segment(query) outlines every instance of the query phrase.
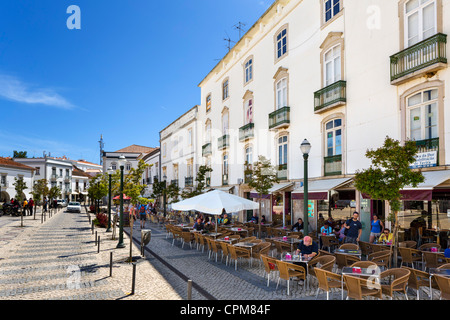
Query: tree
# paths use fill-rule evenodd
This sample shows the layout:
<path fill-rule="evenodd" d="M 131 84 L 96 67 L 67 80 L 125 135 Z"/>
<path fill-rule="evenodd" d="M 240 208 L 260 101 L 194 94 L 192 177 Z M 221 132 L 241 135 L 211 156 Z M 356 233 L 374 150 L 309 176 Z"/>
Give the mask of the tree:
<path fill-rule="evenodd" d="M 398 219 L 398 215 L 401 205 L 401 195 L 400 191 L 407 186 L 415 187 L 424 180 L 421 170 L 414 170 L 410 168 L 411 164 L 415 161 L 415 156 L 417 152 L 417 148 L 414 141 L 406 141 L 404 146 L 400 145 L 399 141 L 386 137 L 383 147 L 373 150 L 367 150 L 365 156 L 370 159 L 372 163 L 368 169 L 360 170 L 356 170 L 355 181 L 355 187 L 361 192 L 367 194 L 371 199 L 388 200 L 391 210 L 388 220 L 394 223 L 394 229 L 393 231 L 395 248 L 394 253 L 394 262 L 397 262 L 398 233 L 399 229 Z"/>
<path fill-rule="evenodd" d="M 92 179 L 90 183 L 87 191 L 88 191 L 89 198 L 95 201 L 98 201 L 104 197 L 108 195 L 109 185 L 109 180 L 107 180 L 107 174 L 98 174 Z"/>
<path fill-rule="evenodd" d="M 42 204 L 44 203 L 40 201 L 45 197 L 48 196 L 49 191 L 48 184 L 46 179 L 43 179 L 36 181 L 31 192 L 34 200 L 36 202 L 36 206 L 40 204 L 44 205 Z"/>
<path fill-rule="evenodd" d="M 18 151 L 14 150 L 13 153 L 13 158 L 27 158 L 27 151 Z"/>
<path fill-rule="evenodd" d="M 14 178 L 15 182 L 13 184 L 15 188 L 16 194 L 16 199 L 18 199 L 19 203 L 23 204 L 24 199 L 23 195 L 23 191 L 28 188 L 22 176 L 18 178 L 16 177 Z"/>
<path fill-rule="evenodd" d="M 190 198 L 201 194 L 203 193 L 207 184 L 206 181 L 207 176 L 206 178 L 207 173 L 209 173 L 213 171 L 210 167 L 206 165 L 201 165 L 203 166 L 200 166 L 195 179 L 197 183 L 195 187 L 192 191 L 188 192 L 184 191 L 182 192 L 181 197 L 184 199 Z"/>
<path fill-rule="evenodd" d="M 259 156 L 258 161 L 253 164 L 252 169 L 252 176 L 248 185 L 255 190 L 258 194 L 259 206 L 259 220 L 260 222 L 262 218 L 261 211 L 261 200 L 263 194 L 268 194 L 269 190 L 273 185 L 274 183 L 278 183 L 279 181 L 277 177 L 277 170 L 275 166 L 271 165 L 271 162 L 263 156 Z M 259 223 L 259 235 L 261 235 L 261 224 Z"/>

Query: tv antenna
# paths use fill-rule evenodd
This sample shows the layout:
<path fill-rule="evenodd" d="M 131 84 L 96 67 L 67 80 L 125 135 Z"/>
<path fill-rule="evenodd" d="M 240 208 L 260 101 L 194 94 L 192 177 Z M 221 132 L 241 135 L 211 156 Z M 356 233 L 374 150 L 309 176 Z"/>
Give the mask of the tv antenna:
<path fill-rule="evenodd" d="M 225 30 L 226 35 L 227 34 L 227 38 L 224 38 L 224 42 L 225 41 L 228 43 L 227 46 L 229 52 L 231 49 L 231 45 L 232 41 L 234 44 L 235 42 L 231 40 L 227 33 L 226 32 Z"/>
<path fill-rule="evenodd" d="M 241 32 L 245 32 L 245 29 L 244 31 L 243 26 L 246 26 L 246 24 L 241 22 L 238 22 L 237 24 L 233 26 L 235 30 L 236 29 L 239 30 L 239 39 L 241 39 Z"/>

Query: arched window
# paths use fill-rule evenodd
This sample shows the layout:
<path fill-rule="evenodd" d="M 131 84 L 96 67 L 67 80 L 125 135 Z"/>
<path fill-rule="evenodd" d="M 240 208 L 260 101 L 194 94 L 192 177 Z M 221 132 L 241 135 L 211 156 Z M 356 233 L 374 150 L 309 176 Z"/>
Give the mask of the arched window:
<path fill-rule="evenodd" d="M 327 122 L 325 125 L 326 149 L 326 157 L 329 157 L 342 154 L 342 119 L 338 118 Z"/>
<path fill-rule="evenodd" d="M 211 94 L 209 94 L 206 98 L 206 113 L 207 113 L 211 110 L 212 98 Z"/>
<path fill-rule="evenodd" d="M 438 91 L 437 87 L 432 89 L 428 89 L 414 94 L 407 98 L 407 138 L 417 141 L 433 139 L 439 137 L 438 122 L 439 115 L 438 112 Z"/>

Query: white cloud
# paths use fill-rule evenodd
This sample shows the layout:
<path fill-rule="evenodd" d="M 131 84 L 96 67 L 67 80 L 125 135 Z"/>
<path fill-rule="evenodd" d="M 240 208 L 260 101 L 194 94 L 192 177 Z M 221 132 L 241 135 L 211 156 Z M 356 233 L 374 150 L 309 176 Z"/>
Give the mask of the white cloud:
<path fill-rule="evenodd" d="M 0 97 L 9 100 L 22 103 L 31 104 L 40 104 L 65 109 L 72 109 L 76 107 L 63 97 L 50 88 L 43 88 L 33 87 L 30 85 L 26 84 L 18 79 L 7 75 L 0 75 Z"/>

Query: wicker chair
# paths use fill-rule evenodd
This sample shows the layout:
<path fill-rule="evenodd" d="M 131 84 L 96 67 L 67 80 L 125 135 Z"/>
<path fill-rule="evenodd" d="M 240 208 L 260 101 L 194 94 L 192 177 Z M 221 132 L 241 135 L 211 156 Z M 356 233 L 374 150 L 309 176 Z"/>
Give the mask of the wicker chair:
<path fill-rule="evenodd" d="M 324 270 L 320 268 L 316 268 L 315 270 L 315 274 L 318 281 L 318 286 L 316 294 L 316 300 L 317 298 L 320 290 L 322 290 L 326 292 L 327 296 L 327 300 L 329 300 L 329 293 L 331 288 L 342 288 L 342 283 L 341 276 L 337 274 L 330 271 Z"/>
<path fill-rule="evenodd" d="M 371 244 L 371 246 L 372 252 L 389 251 L 390 251 L 390 247 L 386 245 L 375 244 Z"/>
<path fill-rule="evenodd" d="M 181 231 L 176 228 L 172 228 L 172 233 L 173 237 L 172 246 L 173 246 L 176 240 L 182 240 L 182 231 Z"/>
<path fill-rule="evenodd" d="M 342 269 L 342 268 L 350 265 L 356 262 L 361 261 L 357 256 L 355 256 L 347 254 L 335 253 L 334 255 L 336 258 L 336 263 L 337 269 Z"/>
<path fill-rule="evenodd" d="M 368 242 L 360 241 L 359 241 L 358 245 L 359 245 L 361 252 L 364 256 L 368 257 L 369 254 L 373 252 L 372 249 L 372 244 Z"/>
<path fill-rule="evenodd" d="M 228 246 L 228 251 L 230 256 L 230 260 L 234 260 L 235 262 L 235 270 L 237 270 L 238 259 L 241 258 L 246 258 L 250 259 L 251 258 L 250 251 L 243 248 L 241 248 L 231 245 Z"/>
<path fill-rule="evenodd" d="M 333 270 L 336 259 L 337 258 L 331 255 L 325 255 L 323 256 L 317 256 L 312 259 L 308 262 L 308 275 L 310 275 L 314 277 L 317 277 L 315 273 L 315 270 L 319 268 L 323 270 L 330 271 L 330 272 Z"/>
<path fill-rule="evenodd" d="M 222 241 L 216 241 L 216 244 L 219 243 L 221 248 L 222 254 L 221 260 L 222 262 L 224 255 L 226 258 L 226 265 L 228 265 L 229 254 L 229 250 L 228 247 L 231 246 L 227 243 Z"/>
<path fill-rule="evenodd" d="M 340 249 L 346 249 L 355 250 L 359 250 L 359 246 L 357 244 L 349 243 L 344 243 L 346 244 L 342 244 L 339 248 Z"/>
<path fill-rule="evenodd" d="M 446 264 L 446 260 L 444 254 L 435 252 L 423 251 L 422 250 L 423 259 L 425 263 L 425 271 L 428 267 L 428 269 L 433 268 L 437 268 L 445 264 Z"/>
<path fill-rule="evenodd" d="M 367 260 L 376 263 L 379 267 L 383 267 L 388 270 L 391 258 L 391 252 L 389 251 L 381 251 L 377 252 L 374 252 L 368 255 Z"/>
<path fill-rule="evenodd" d="M 210 240 L 211 250 L 213 254 L 215 254 L 215 259 L 216 263 L 218 259 L 218 252 L 222 250 L 221 248 L 220 241 L 216 241 L 212 239 Z"/>
<path fill-rule="evenodd" d="M 272 243 L 266 242 L 260 242 L 254 247 L 253 248 L 252 253 L 252 257 L 257 259 L 260 260 L 261 260 L 261 255 L 263 254 L 267 255 L 270 250 L 271 244 Z"/>
<path fill-rule="evenodd" d="M 435 280 L 440 290 L 440 299 L 449 300 L 450 300 L 450 278 L 437 275 L 432 276 Z"/>
<path fill-rule="evenodd" d="M 414 248 L 414 249 L 417 248 L 417 242 L 412 240 L 408 240 L 400 242 L 399 243 L 399 247 Z"/>
<path fill-rule="evenodd" d="M 362 268 L 377 267 L 377 264 L 375 262 L 369 261 L 359 261 L 354 263 L 349 267 L 358 267 Z"/>
<path fill-rule="evenodd" d="M 269 257 L 269 256 L 265 254 L 261 254 L 260 257 L 263 263 L 265 270 L 266 275 L 267 273 L 267 287 L 269 287 L 270 277 L 270 273 L 279 271 L 278 270 L 278 267 L 276 263 L 277 260 L 275 258 Z"/>
<path fill-rule="evenodd" d="M 401 265 L 399 266 L 403 266 L 403 263 L 410 264 L 411 264 L 414 269 L 414 263 L 422 262 L 422 252 L 416 249 L 399 247 L 398 249 L 400 257 L 402 258 Z"/>
<path fill-rule="evenodd" d="M 253 242 L 251 241 L 256 240 L 256 236 L 252 236 L 244 238 L 243 238 L 238 241 L 240 242 Z"/>
<path fill-rule="evenodd" d="M 407 301 L 408 299 L 406 288 L 411 273 L 408 269 L 402 268 L 393 268 L 382 272 L 380 276 L 381 281 L 386 278 L 390 278 L 388 284 L 381 284 L 382 293 L 390 297 L 392 301 L 394 292 L 403 292 Z"/>
<path fill-rule="evenodd" d="M 322 242 L 322 250 L 324 247 L 328 248 L 328 251 L 331 252 L 331 248 L 339 246 L 339 242 L 336 238 L 335 236 L 321 236 Z"/>
<path fill-rule="evenodd" d="M 441 245 L 436 243 L 429 242 L 429 243 L 422 244 L 418 249 L 419 250 L 424 250 L 428 249 L 433 248 L 441 249 Z"/>
<path fill-rule="evenodd" d="M 429 288 L 430 286 L 430 277 L 429 273 L 423 271 L 408 267 L 404 266 L 400 267 L 406 269 L 410 271 L 409 279 L 408 280 L 408 288 L 412 288 L 412 289 L 416 290 L 416 299 L 420 301 L 420 288 L 423 287 Z M 432 276 L 431 281 L 431 285 L 433 289 L 435 289 L 439 290 L 439 288 L 434 278 Z M 432 298 L 431 293 L 430 291 L 429 295 L 430 299 Z"/>
<path fill-rule="evenodd" d="M 192 242 L 194 241 L 194 237 L 192 233 L 188 231 L 187 232 L 183 232 L 181 233 L 182 241 L 182 248 L 184 248 L 184 244 L 187 243 L 189 243 L 191 250 L 192 248 Z"/>
<path fill-rule="evenodd" d="M 202 249 L 202 252 L 204 252 L 204 250 L 206 243 L 205 236 L 201 234 L 198 234 L 198 239 L 199 243 L 198 241 L 199 247 L 203 248 Z"/>
<path fill-rule="evenodd" d="M 358 300 L 362 300 L 364 296 L 375 296 L 382 300 L 382 293 L 381 288 L 370 288 L 366 287 L 367 279 L 362 278 L 348 275 L 343 275 L 343 277 L 347 291 L 347 299 L 350 298 Z"/>
<path fill-rule="evenodd" d="M 446 263 L 438 267 L 438 269 L 450 269 L 450 263 Z"/>
<path fill-rule="evenodd" d="M 306 280 L 306 272 L 304 267 L 290 263 L 284 262 L 280 260 L 276 260 L 279 272 L 279 277 L 276 288 L 278 288 L 279 283 L 281 278 L 287 281 L 287 295 L 289 295 L 290 287 L 289 283 L 290 283 L 291 278 L 296 277 L 300 279 Z"/>

